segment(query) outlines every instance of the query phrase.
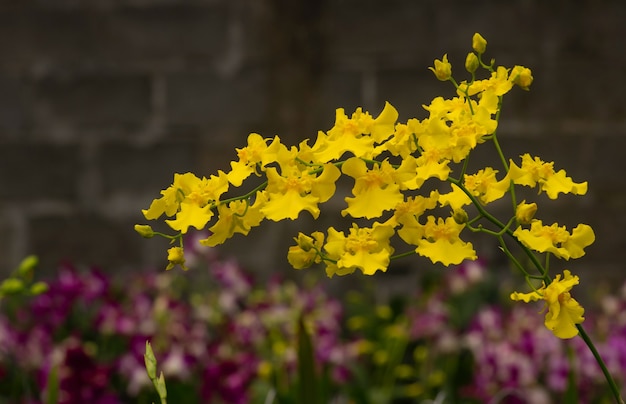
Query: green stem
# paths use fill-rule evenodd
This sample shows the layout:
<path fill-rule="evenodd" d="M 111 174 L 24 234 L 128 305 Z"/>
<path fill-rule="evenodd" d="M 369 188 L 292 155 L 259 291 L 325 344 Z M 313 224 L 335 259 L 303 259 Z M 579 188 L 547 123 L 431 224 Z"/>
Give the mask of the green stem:
<path fill-rule="evenodd" d="M 398 254 L 395 255 L 390 257 L 390 261 L 391 260 L 397 259 L 412 255 L 416 254 L 416 250 L 412 250 L 410 251 Z"/>
<path fill-rule="evenodd" d="M 268 181 L 264 181 L 264 182 L 249 192 L 241 196 L 233 197 L 220 201 L 216 202 L 222 204 L 226 204 L 234 201 L 246 199 L 250 198 L 258 192 L 261 191 L 267 187 L 268 183 Z M 214 202 L 211 207 L 212 209 L 217 204 Z"/>
<path fill-rule="evenodd" d="M 615 399 L 618 404 L 625 404 L 623 399 L 622 399 L 618 388 L 612 376 L 608 370 L 602 358 L 588 335 L 581 324 L 576 324 L 580 336 L 590 350 L 601 369 L 609 385 L 609 387 Z"/>
<path fill-rule="evenodd" d="M 500 229 L 504 229 L 507 227 L 502 222 L 485 210 L 478 199 L 467 190 L 463 184 L 459 181 L 449 178 L 448 181 L 459 187 L 468 197 L 481 215 L 493 224 Z M 552 281 L 545 273 L 542 265 L 537 258 L 518 238 L 513 235 L 513 231 L 509 228 L 504 231 L 511 237 L 512 237 L 517 245 L 524 250 L 535 267 L 543 274 L 547 285 Z"/>
<path fill-rule="evenodd" d="M 460 181 L 449 179 L 448 181 L 453 183 L 463 190 L 463 191 L 470 199 L 481 215 L 497 227 L 501 229 L 506 229 L 505 233 L 509 235 L 522 249 L 532 262 L 533 264 L 542 275 L 542 278 L 546 285 L 551 284 L 551 279 L 543 266 L 538 260 L 534 253 L 527 247 L 521 243 L 518 238 L 513 235 L 513 231 L 509 229 L 499 220 L 487 212 L 477 199 L 466 189 Z M 600 367 L 612 393 L 618 404 L 625 404 L 620 395 L 619 391 L 612 376 L 609 372 L 603 360 L 599 354 L 593 343 L 585 331 L 581 324 L 576 324 L 579 334 L 592 353 L 596 361 Z"/>

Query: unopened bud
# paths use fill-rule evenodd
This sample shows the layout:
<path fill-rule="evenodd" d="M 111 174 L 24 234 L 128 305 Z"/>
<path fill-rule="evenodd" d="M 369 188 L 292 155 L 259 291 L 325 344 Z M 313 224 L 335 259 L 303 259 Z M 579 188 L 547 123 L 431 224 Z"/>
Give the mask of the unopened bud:
<path fill-rule="evenodd" d="M 486 50 L 487 42 L 479 33 L 475 33 L 473 36 L 472 41 L 472 48 L 479 54 L 483 54 Z"/>
<path fill-rule="evenodd" d="M 451 77 L 451 65 L 448 61 L 447 54 L 445 54 L 441 60 L 435 59 L 434 64 L 434 68 L 430 67 L 429 69 L 434 72 L 438 80 L 443 81 L 448 81 Z"/>
<path fill-rule="evenodd" d="M 295 240 L 297 244 L 303 251 L 307 252 L 311 250 L 315 246 L 313 238 L 302 233 L 299 233 L 297 238 L 295 238 Z"/>
<path fill-rule="evenodd" d="M 187 270 L 187 267 L 183 264 L 185 264 L 185 260 L 184 251 L 182 247 L 173 247 L 167 250 L 168 254 L 168 264 L 165 270 L 169 270 L 173 268 L 177 265 L 180 265 L 183 270 Z"/>
<path fill-rule="evenodd" d="M 157 362 L 153 351 L 150 343 L 146 340 L 146 348 L 144 358 L 145 365 L 149 378 L 152 380 L 156 379 L 156 366 Z"/>
<path fill-rule="evenodd" d="M 511 76 L 515 85 L 517 85 L 524 90 L 528 90 L 533 81 L 532 73 L 530 69 L 522 66 L 515 66 L 511 72 Z"/>
<path fill-rule="evenodd" d="M 479 61 L 478 58 L 475 53 L 471 52 L 469 52 L 466 58 L 465 65 L 466 70 L 471 73 L 474 73 L 477 69 L 479 65 Z"/>
<path fill-rule="evenodd" d="M 459 224 L 466 224 L 469 219 L 467 212 L 464 209 L 460 208 L 453 211 L 453 218 L 456 223 Z"/>
<path fill-rule="evenodd" d="M 150 225 L 140 225 L 138 224 L 134 226 L 135 231 L 143 237 L 146 238 L 151 238 L 154 236 L 154 232 Z"/>
<path fill-rule="evenodd" d="M 533 203 L 527 204 L 524 199 L 517 207 L 516 210 L 516 220 L 521 224 L 528 224 L 532 221 L 537 210 L 537 204 Z"/>

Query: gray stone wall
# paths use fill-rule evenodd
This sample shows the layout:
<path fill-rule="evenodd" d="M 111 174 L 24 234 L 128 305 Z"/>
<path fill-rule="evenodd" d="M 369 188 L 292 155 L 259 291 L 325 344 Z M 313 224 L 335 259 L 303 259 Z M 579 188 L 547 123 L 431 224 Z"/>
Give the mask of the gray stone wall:
<path fill-rule="evenodd" d="M 26 254 L 39 254 L 44 268 L 53 268 L 61 259 L 116 271 L 164 265 L 165 243 L 140 239 L 131 227 L 142 220 L 140 211 L 170 183 L 174 172 L 193 171 L 204 176 L 226 167 L 251 131 L 295 142 L 332 126 L 335 108 L 362 106 L 376 114 L 387 99 L 400 110 L 400 120 L 423 115 L 420 106 L 441 93 L 451 95 L 451 88 L 435 80 L 427 68 L 446 51 L 459 73 L 475 31 L 488 39 L 488 54 L 504 65 L 523 64 L 533 69 L 535 81 L 530 92 L 514 91 L 505 105 L 499 133 L 508 153 L 534 152 L 566 169 L 575 179 L 590 181 L 588 196 L 558 200 L 543 212 L 570 226 L 581 221 L 594 226 L 598 240 L 578 266 L 609 279 L 625 279 L 623 253 L 626 249 L 626 182 L 621 165 L 626 147 L 626 87 L 622 82 L 626 69 L 626 4 L 622 1 L 518 1 L 309 0 L 27 0 L 0 4 L 0 267 L 6 272 Z M 239 239 L 224 250 L 237 253 L 251 268 L 263 270 L 286 266 L 286 241 L 296 233 L 297 224 L 286 223 L 262 227 L 248 239 Z"/>

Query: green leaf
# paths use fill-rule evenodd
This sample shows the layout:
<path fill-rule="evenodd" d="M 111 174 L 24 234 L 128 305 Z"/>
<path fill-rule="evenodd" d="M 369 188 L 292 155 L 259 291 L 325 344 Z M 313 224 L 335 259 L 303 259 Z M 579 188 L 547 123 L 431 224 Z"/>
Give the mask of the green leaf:
<path fill-rule="evenodd" d="M 13 278 L 9 278 L 5 280 L 0 285 L 0 291 L 4 295 L 15 294 L 24 291 L 24 282 L 19 279 Z"/>
<path fill-rule="evenodd" d="M 162 371 L 159 377 L 155 382 L 155 387 L 160 398 L 162 404 L 166 404 L 167 392 L 164 376 Z"/>
<path fill-rule="evenodd" d="M 33 296 L 39 295 L 46 292 L 48 289 L 48 285 L 44 282 L 36 282 L 30 286 L 30 294 L 35 295 Z"/>
<path fill-rule="evenodd" d="M 46 393 L 45 404 L 58 404 L 59 389 L 58 368 L 55 364 L 50 370 L 47 381 L 46 386 Z"/>
<path fill-rule="evenodd" d="M 298 349 L 297 353 L 298 357 L 298 403 L 303 404 L 321 404 L 319 395 L 320 390 L 315 369 L 315 363 L 313 346 L 311 338 L 305 326 L 303 315 L 298 320 Z"/>
<path fill-rule="evenodd" d="M 34 269 L 38 263 L 38 256 L 30 255 L 22 260 L 17 269 L 17 273 L 24 278 L 31 276 Z"/>
<path fill-rule="evenodd" d="M 156 378 L 156 366 L 157 362 L 153 351 L 149 342 L 150 341 L 146 341 L 146 352 L 144 356 L 145 365 L 149 378 L 154 382 Z"/>

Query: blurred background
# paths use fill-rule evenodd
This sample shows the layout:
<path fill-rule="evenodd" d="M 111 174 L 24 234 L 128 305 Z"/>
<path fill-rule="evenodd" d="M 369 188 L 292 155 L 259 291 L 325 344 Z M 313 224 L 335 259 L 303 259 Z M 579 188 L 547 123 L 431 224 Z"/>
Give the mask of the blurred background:
<path fill-rule="evenodd" d="M 139 238 L 132 225 L 145 222 L 140 212 L 170 184 L 174 173 L 191 171 L 201 176 L 225 170 L 251 131 L 270 137 L 279 134 L 286 144 L 294 144 L 332 126 L 337 106 L 350 113 L 360 105 L 376 116 L 387 100 L 399 110 L 401 120 L 426 116 L 421 106 L 437 95 L 452 96 L 450 84 L 438 82 L 427 67 L 447 52 L 457 78 L 463 78 L 463 65 L 474 31 L 488 39 L 487 56 L 508 67 L 519 63 L 532 69 L 535 80 L 529 93 L 515 88 L 505 101 L 499 132 L 506 153 L 513 157 L 529 151 L 565 170 L 577 181 L 589 181 L 589 193 L 583 197 L 564 197 L 540 207 L 539 215 L 546 220 L 554 219 L 570 227 L 582 222 L 593 226 L 597 242 L 587 249 L 587 257 L 567 265 L 589 281 L 615 282 L 625 278 L 623 253 L 626 249 L 626 179 L 619 165 L 626 149 L 626 88 L 621 82 L 626 72 L 626 3 L 619 1 L 468 1 L 358 0 L 26 0 L 0 3 L 0 267 L 5 274 L 29 253 L 39 255 L 43 270 L 51 270 L 64 260 L 117 272 L 166 266 L 165 242 Z M 289 271 L 285 252 L 299 229 L 313 226 L 306 217 L 303 222 L 263 225 L 246 238 L 237 237 L 224 247 L 224 254 L 236 254 L 246 267 L 260 272 Z M 488 242 L 478 254 L 497 258 L 496 247 Z M 427 262 L 419 259 L 396 273 L 405 275 Z M 326 217 L 318 230 L 334 224 L 333 217 Z"/>

